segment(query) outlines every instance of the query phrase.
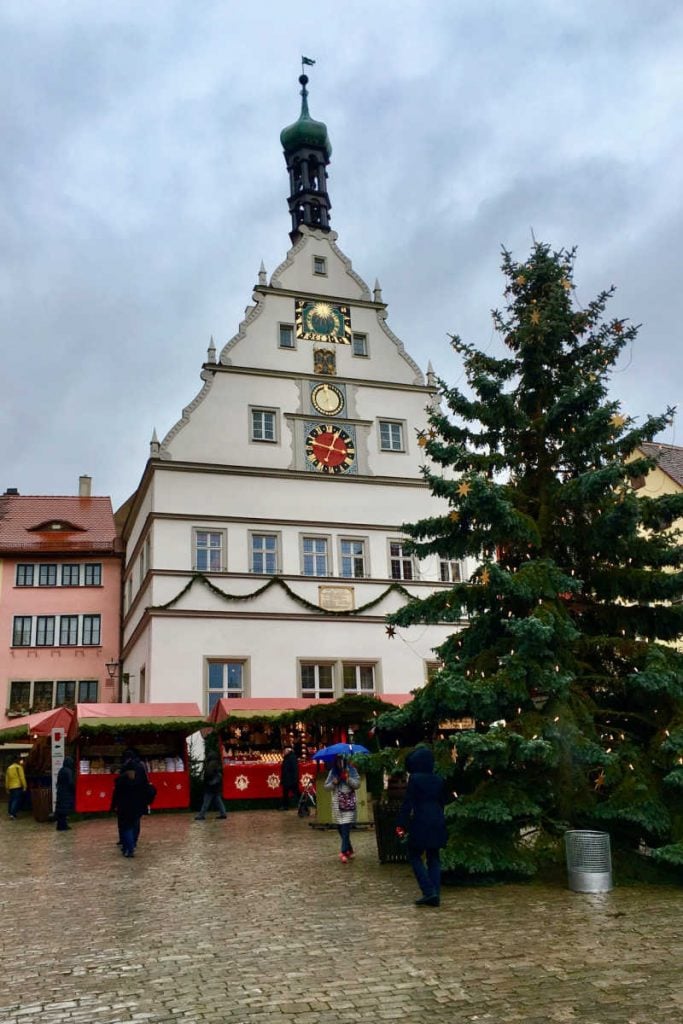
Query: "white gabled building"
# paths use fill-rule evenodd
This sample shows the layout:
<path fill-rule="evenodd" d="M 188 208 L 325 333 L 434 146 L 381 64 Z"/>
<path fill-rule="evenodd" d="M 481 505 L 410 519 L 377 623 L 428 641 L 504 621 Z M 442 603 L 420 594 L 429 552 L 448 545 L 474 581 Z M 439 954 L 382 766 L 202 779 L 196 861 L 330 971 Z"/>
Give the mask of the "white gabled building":
<path fill-rule="evenodd" d="M 445 511 L 424 484 L 420 470 L 425 455 L 417 441 L 435 392 L 386 323 L 387 311 L 378 284 L 371 293 L 336 244 L 337 235 L 330 230 L 326 166 L 331 152 L 326 127 L 308 115 L 306 78 L 302 75 L 302 116 L 281 134 L 289 174 L 292 248 L 269 280 L 263 267 L 239 332 L 217 353 L 212 343 L 201 373 L 203 388 L 161 442 L 155 439 L 138 489 L 121 512 L 126 550 L 123 659 L 133 701 L 196 701 L 208 711 L 220 696 L 282 697 L 407 692 L 423 684 L 435 659 L 433 650 L 452 630 L 453 626 L 420 626 L 388 636 L 383 617 L 406 601 L 401 588 L 420 596 L 456 577 L 462 567 L 433 558 L 419 563 L 404 552 L 400 524 Z"/>

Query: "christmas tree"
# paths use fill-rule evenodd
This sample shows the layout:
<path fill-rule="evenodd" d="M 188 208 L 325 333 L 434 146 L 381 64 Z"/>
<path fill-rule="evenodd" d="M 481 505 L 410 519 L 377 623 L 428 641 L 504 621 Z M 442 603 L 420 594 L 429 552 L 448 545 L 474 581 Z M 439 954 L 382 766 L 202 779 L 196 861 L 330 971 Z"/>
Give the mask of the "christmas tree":
<path fill-rule="evenodd" d="M 444 720 L 473 718 L 476 727 L 456 735 L 449 776 L 457 797 L 447 809 L 450 839 L 444 855 L 445 867 L 465 875 L 522 877 L 534 874 L 543 849 L 570 827 L 607 829 L 616 847 L 651 848 L 662 861 L 683 865 L 683 655 L 672 645 L 683 631 L 683 550 L 675 523 L 683 514 L 683 494 L 642 499 L 632 485 L 655 465 L 636 450 L 671 422 L 672 408 L 638 426 L 608 396 L 608 383 L 619 355 L 636 338 L 637 326 L 605 316 L 612 289 L 602 292 L 584 309 L 573 300 L 574 251 L 552 252 L 547 245 L 535 244 L 526 263 L 503 254 L 507 306 L 492 317 L 509 353 L 504 359 L 488 355 L 454 337 L 452 347 L 463 359 L 468 389 L 440 385 L 442 404 L 430 413 L 430 430 L 419 439 L 430 460 L 424 472 L 432 492 L 447 503 L 445 514 L 405 526 L 417 557 L 435 554 L 446 560 L 474 556 L 480 565 L 471 579 L 407 604 L 389 620 L 399 626 L 438 621 L 454 622 L 454 632 L 438 651 L 441 669 L 406 708 L 383 716 L 379 725 L 435 739 Z"/>

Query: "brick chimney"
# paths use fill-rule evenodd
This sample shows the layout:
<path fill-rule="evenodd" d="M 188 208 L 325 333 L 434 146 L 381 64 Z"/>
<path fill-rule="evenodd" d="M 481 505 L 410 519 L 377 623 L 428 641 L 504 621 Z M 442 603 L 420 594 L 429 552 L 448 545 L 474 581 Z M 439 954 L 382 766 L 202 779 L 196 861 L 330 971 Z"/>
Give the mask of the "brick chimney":
<path fill-rule="evenodd" d="M 91 488 L 92 478 L 87 475 L 81 475 L 79 478 L 79 497 L 84 498 L 91 496 Z"/>

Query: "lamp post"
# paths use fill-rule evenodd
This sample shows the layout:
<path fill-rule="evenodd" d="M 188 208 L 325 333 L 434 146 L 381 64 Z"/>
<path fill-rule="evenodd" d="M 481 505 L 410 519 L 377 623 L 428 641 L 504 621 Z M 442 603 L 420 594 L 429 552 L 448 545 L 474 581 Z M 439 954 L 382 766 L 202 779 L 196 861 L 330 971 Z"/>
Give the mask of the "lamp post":
<path fill-rule="evenodd" d="M 120 674 L 120 678 L 121 684 L 119 692 L 119 702 L 130 703 L 130 675 L 127 673 L 120 673 L 121 662 L 117 660 L 111 660 L 105 664 L 109 677 L 113 680 Z M 123 699 L 123 689 L 124 685 L 126 689 L 126 693 L 125 702 Z"/>

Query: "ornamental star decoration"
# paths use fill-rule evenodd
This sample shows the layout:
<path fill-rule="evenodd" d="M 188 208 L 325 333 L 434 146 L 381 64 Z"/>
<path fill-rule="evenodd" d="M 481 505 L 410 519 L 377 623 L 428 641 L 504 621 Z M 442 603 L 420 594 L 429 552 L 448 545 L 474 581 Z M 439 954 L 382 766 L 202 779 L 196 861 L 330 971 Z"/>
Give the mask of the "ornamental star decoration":
<path fill-rule="evenodd" d="M 396 628 L 392 625 L 388 625 L 385 627 L 385 631 L 388 638 L 394 638 L 396 634 Z"/>
<path fill-rule="evenodd" d="M 457 493 L 462 497 L 466 497 L 469 493 L 471 489 L 471 485 L 465 481 L 459 485 Z"/>
<path fill-rule="evenodd" d="M 540 312 L 535 308 L 531 313 L 530 320 L 533 325 L 539 325 L 541 317 L 540 316 Z"/>
<path fill-rule="evenodd" d="M 612 426 L 618 429 L 624 426 L 626 422 L 626 417 L 620 414 L 616 413 L 610 418 L 610 422 Z"/>

